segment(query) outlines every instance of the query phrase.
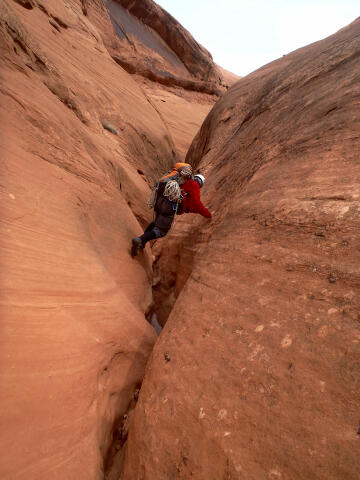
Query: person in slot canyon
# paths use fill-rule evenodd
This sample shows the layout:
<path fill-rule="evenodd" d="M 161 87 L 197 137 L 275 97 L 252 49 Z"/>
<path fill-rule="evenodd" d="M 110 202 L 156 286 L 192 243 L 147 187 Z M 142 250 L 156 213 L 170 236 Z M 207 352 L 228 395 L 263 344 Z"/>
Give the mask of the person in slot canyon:
<path fill-rule="evenodd" d="M 191 165 L 184 163 L 177 163 L 173 169 L 159 181 L 155 188 L 154 195 L 149 205 L 153 205 L 155 213 L 155 219 L 147 227 L 142 235 L 132 239 L 131 254 L 134 258 L 138 254 L 140 250 L 144 249 L 148 241 L 166 236 L 170 229 L 174 220 L 175 214 L 181 215 L 185 213 L 197 213 L 205 217 L 210 219 L 212 216 L 211 212 L 204 206 L 200 199 L 200 188 L 205 184 L 205 177 L 200 174 L 192 175 L 192 169 Z"/>
<path fill-rule="evenodd" d="M 184 213 L 197 213 L 205 217 L 210 219 L 212 216 L 211 212 L 205 207 L 201 201 L 200 196 L 200 188 L 204 185 L 205 181 L 205 177 L 201 174 L 197 174 L 187 180 L 181 187 L 183 198 L 181 206 L 177 212 L 180 215 Z"/>

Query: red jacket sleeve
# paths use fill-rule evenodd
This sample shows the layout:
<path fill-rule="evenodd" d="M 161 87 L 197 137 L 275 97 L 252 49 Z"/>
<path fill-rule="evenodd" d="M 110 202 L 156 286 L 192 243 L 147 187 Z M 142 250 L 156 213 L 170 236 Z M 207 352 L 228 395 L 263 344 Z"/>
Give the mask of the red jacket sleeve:
<path fill-rule="evenodd" d="M 188 194 L 186 198 L 186 208 L 189 213 L 197 213 L 207 218 L 211 218 L 211 214 L 208 210 L 203 204 L 200 199 L 200 187 L 197 182 L 193 180 L 189 180 L 186 190 Z"/>

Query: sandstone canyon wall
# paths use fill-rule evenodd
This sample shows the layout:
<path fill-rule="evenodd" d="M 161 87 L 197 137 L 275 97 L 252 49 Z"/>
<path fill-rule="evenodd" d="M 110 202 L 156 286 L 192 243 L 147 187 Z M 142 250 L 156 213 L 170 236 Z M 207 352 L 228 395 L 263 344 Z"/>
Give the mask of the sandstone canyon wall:
<path fill-rule="evenodd" d="M 179 23 L 158 5 L 151 1 L 131 2 L 127 0 L 105 0 L 116 35 L 109 35 L 109 27 L 102 27 L 104 41 L 113 59 L 133 75 L 141 86 L 148 99 L 164 120 L 175 145 L 177 153 L 183 160 L 194 136 L 211 107 L 228 86 L 239 77 L 226 71 L 215 65 L 209 52 L 199 45 Z M 90 12 L 89 14 L 95 24 L 103 25 L 104 14 L 100 18 Z"/>
<path fill-rule="evenodd" d="M 236 83 L 212 109 L 190 149 L 187 159 L 204 172 L 208 180 L 203 192 L 205 202 L 215 213 L 212 222 L 190 216 L 179 219 L 172 234 L 164 240 L 158 255 L 157 307 L 164 318 L 172 308 L 170 316 L 152 353 L 130 431 L 122 480 L 218 479 L 271 480 L 356 480 L 359 474 L 360 334 L 359 328 L 360 294 L 360 162 L 360 23 L 360 19 L 330 37 L 299 50 L 267 65 Z"/>
<path fill-rule="evenodd" d="M 154 2 L 150 0 L 135 1 L 129 0 L 106 0 L 115 30 L 120 39 L 121 49 L 117 49 L 114 58 L 132 73 L 137 72 L 165 84 L 185 86 L 194 90 L 210 93 L 218 93 L 223 86 L 223 74 L 213 61 L 210 53 L 195 41 L 189 32 L 182 27 L 175 19 Z"/>
<path fill-rule="evenodd" d="M 111 462 L 109 451 L 116 425 L 124 429 L 122 442 L 126 436 L 126 414 L 135 403 L 147 359 L 157 336 L 144 317 L 151 303 L 152 257 L 149 248 L 137 262 L 128 255 L 129 242 L 152 217 L 145 206 L 150 192 L 150 184 L 179 158 L 183 158 L 193 136 L 217 96 L 187 91 L 178 86 L 161 87 L 138 75 L 130 75 L 112 58 L 119 44 L 106 7 L 101 0 L 1 0 L 0 5 L 0 61 L 1 243 L 0 272 L 1 359 L 0 380 L 1 389 L 0 478 L 5 479 L 100 479 Z M 188 113 L 177 126 L 177 106 Z M 208 82 L 199 72 L 197 82 Z"/>

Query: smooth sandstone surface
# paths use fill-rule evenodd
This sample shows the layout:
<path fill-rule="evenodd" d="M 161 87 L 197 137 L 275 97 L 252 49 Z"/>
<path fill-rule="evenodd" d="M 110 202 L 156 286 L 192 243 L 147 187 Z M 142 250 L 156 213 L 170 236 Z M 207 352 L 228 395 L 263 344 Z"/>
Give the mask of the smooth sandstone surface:
<path fill-rule="evenodd" d="M 175 144 L 167 121 L 171 122 L 171 111 L 167 120 L 149 99 L 141 83 L 127 73 L 113 60 L 103 39 L 118 43 L 103 1 L 69 0 L 3 0 L 0 5 L 0 116 L 1 120 L 0 147 L 1 161 L 0 186 L 1 203 L 0 240 L 0 313 L 1 323 L 0 384 L 1 388 L 0 475 L 1 479 L 100 479 L 111 470 L 112 454 L 110 450 L 118 425 L 124 430 L 120 448 L 126 438 L 128 426 L 124 419 L 136 400 L 147 360 L 156 339 L 155 332 L 144 317 L 152 302 L 152 256 L 149 248 L 135 261 L 129 255 L 130 239 L 140 233 L 152 216 L 146 205 L 152 183 L 184 153 L 210 107 L 196 101 L 201 107 L 190 126 L 183 120 L 184 140 L 179 134 Z M 182 102 L 190 109 L 191 99 Z"/>
<path fill-rule="evenodd" d="M 171 314 L 152 353 L 130 431 L 124 471 L 121 480 L 218 479 L 275 480 L 317 479 L 322 480 L 357 479 L 359 474 L 360 335 L 359 326 L 360 296 L 360 196 L 359 187 L 360 107 L 360 19 L 329 38 L 298 50 L 240 80 L 222 97 L 209 114 L 188 153 L 187 160 L 200 167 L 208 179 L 201 196 L 215 214 L 211 222 L 190 215 L 180 219 L 158 253 L 158 307 Z"/>
<path fill-rule="evenodd" d="M 148 99 L 159 114 L 163 118 L 171 138 L 174 143 L 175 150 L 181 160 L 184 161 L 190 145 L 195 135 L 201 127 L 203 121 L 217 100 L 217 96 L 192 91 L 188 91 L 178 87 L 167 87 L 138 77 L 137 81 L 142 87 Z"/>

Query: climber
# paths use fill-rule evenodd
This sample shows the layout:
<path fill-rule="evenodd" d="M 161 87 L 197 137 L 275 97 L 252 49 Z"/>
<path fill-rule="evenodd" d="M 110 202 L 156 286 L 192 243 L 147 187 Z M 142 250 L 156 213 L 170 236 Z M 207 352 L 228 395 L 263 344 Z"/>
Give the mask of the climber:
<path fill-rule="evenodd" d="M 155 220 L 149 224 L 142 235 L 132 239 L 131 255 L 134 257 L 138 254 L 139 250 L 144 248 L 148 241 L 163 237 L 167 234 L 170 229 L 174 219 L 175 214 L 178 209 L 182 199 L 180 185 L 182 185 L 192 176 L 192 169 L 191 165 L 184 163 L 177 163 L 173 169 L 158 182 L 153 193 L 153 197 L 151 201 L 151 205 L 154 209 L 155 213 Z"/>
<path fill-rule="evenodd" d="M 181 206 L 176 213 L 180 215 L 184 213 L 197 213 L 207 218 L 211 218 L 212 216 L 211 212 L 204 206 L 200 199 L 200 188 L 204 185 L 205 181 L 205 177 L 201 174 L 197 174 L 188 179 L 181 187 L 183 198 Z"/>

